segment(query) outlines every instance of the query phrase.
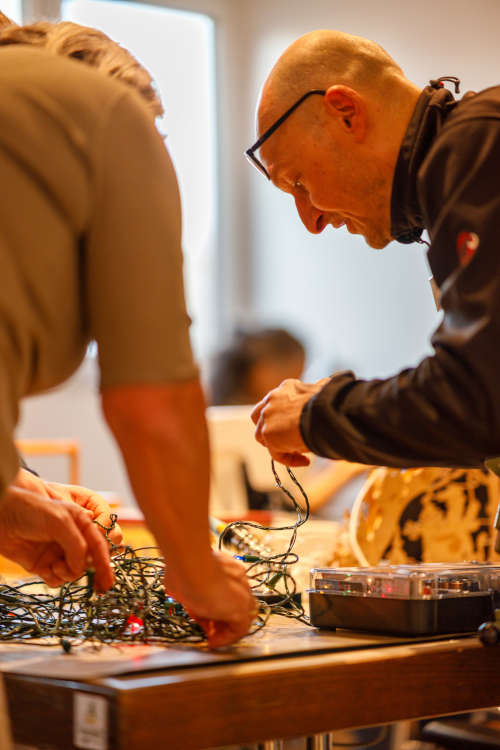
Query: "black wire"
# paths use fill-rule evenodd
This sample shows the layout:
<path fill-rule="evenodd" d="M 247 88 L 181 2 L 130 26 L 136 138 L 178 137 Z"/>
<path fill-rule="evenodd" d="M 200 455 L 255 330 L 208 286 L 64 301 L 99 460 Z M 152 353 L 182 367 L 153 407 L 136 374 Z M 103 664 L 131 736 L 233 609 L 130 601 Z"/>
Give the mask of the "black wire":
<path fill-rule="evenodd" d="M 179 642 L 198 643 L 205 640 L 204 631 L 182 606 L 166 593 L 163 584 L 165 563 L 156 547 L 133 548 L 114 544 L 109 536 L 117 521 L 117 516 L 112 514 L 109 527 L 97 522 L 103 530 L 110 547 L 115 578 L 113 588 L 99 595 L 93 589 L 94 572 L 90 570 L 77 580 L 63 585 L 56 593 L 51 593 L 40 580 L 28 581 L 16 585 L 0 584 L 0 642 L 12 641 L 25 642 L 46 637 L 52 638 L 42 645 L 61 645 L 66 652 L 74 645 L 87 640 L 103 644 L 122 642 L 166 643 Z M 294 524 L 268 527 L 249 521 L 234 522 L 225 527 L 219 539 L 219 547 L 233 534 L 239 535 L 249 527 L 265 531 L 292 531 L 285 552 L 274 553 L 260 544 L 247 569 L 247 574 L 257 599 L 261 596 L 259 613 L 250 635 L 264 626 L 271 614 L 277 614 L 310 624 L 302 605 L 298 602 L 296 582 L 288 569 L 299 560 L 293 550 L 298 529 L 309 518 L 309 504 L 307 496 L 291 470 L 287 467 L 288 475 L 301 493 L 305 507 L 300 505 L 289 490 L 284 487 L 272 461 L 272 469 L 277 485 L 291 501 L 298 518 Z M 267 603 L 264 593 L 276 594 L 277 602 Z"/>
<path fill-rule="evenodd" d="M 200 625 L 191 618 L 181 605 L 166 594 L 162 581 L 165 568 L 163 559 L 155 554 L 158 548 L 143 548 L 134 550 L 129 547 L 119 548 L 114 544 L 112 563 L 116 581 L 110 591 L 100 594 L 93 591 L 93 571 L 72 582 L 64 585 L 55 593 L 40 590 L 43 581 L 27 581 L 16 586 L 0 584 L 0 641 L 24 641 L 48 636 L 58 640 L 71 638 L 74 643 L 90 640 L 102 643 L 125 642 L 169 643 L 181 641 L 195 643 L 202 641 L 206 638 Z"/>
<path fill-rule="evenodd" d="M 310 512 L 309 501 L 305 491 L 289 466 L 285 467 L 289 477 L 302 496 L 304 507 L 299 503 L 292 493 L 283 485 L 272 459 L 271 466 L 277 488 L 281 490 L 291 502 L 297 518 L 294 523 L 278 526 L 268 526 L 252 521 L 238 521 L 228 524 L 223 530 L 219 538 L 219 550 L 225 545 L 235 547 L 234 536 L 243 530 L 248 534 L 247 529 L 255 529 L 259 531 L 292 531 L 289 542 L 284 552 L 277 553 L 265 552 L 259 539 L 253 538 L 254 547 L 252 550 L 250 541 L 250 554 L 237 556 L 244 562 L 250 561 L 247 571 L 248 578 L 253 581 L 252 590 L 257 599 L 261 596 L 259 627 L 263 626 L 271 613 L 295 619 L 307 625 L 311 624 L 302 605 L 297 602 L 297 584 L 288 568 L 298 562 L 298 555 L 292 551 L 295 544 L 298 528 L 308 520 Z M 265 593 L 274 593 L 279 597 L 276 602 L 268 603 L 264 597 Z M 249 537 L 243 536 L 243 541 Z"/>

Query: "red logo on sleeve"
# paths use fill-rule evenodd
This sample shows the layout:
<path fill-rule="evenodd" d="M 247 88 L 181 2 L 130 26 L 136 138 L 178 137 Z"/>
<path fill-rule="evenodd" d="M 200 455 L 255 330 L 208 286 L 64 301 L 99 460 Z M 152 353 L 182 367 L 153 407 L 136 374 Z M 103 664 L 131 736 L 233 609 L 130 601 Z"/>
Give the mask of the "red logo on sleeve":
<path fill-rule="evenodd" d="M 457 252 L 460 265 L 463 267 L 467 266 L 473 258 L 480 243 L 478 235 L 471 232 L 463 231 L 458 234 L 457 241 Z"/>

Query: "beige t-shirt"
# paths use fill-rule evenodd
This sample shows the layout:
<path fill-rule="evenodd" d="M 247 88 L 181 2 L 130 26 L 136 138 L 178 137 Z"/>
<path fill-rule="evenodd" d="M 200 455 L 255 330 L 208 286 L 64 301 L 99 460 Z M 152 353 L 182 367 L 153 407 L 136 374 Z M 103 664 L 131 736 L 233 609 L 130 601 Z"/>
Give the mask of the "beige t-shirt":
<path fill-rule="evenodd" d="M 189 320 L 185 306 L 182 272 L 180 199 L 174 170 L 165 145 L 138 93 L 84 64 L 24 45 L 0 46 L 0 492 L 16 473 L 17 458 L 12 441 L 19 400 L 25 395 L 43 391 L 65 380 L 80 364 L 90 338 L 97 340 L 102 387 L 126 384 L 157 383 L 186 380 L 198 375 L 189 340 Z"/>

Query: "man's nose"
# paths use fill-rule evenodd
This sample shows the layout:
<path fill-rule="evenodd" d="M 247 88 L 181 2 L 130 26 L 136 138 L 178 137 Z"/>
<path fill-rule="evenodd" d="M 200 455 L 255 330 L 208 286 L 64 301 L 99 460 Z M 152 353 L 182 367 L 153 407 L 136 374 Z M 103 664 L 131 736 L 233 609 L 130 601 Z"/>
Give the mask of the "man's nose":
<path fill-rule="evenodd" d="M 314 234 L 318 234 L 323 231 L 323 230 L 326 225 L 324 214 L 315 207 L 311 202 L 308 195 L 302 191 L 301 193 L 294 196 L 297 211 L 304 225 L 308 231 Z"/>

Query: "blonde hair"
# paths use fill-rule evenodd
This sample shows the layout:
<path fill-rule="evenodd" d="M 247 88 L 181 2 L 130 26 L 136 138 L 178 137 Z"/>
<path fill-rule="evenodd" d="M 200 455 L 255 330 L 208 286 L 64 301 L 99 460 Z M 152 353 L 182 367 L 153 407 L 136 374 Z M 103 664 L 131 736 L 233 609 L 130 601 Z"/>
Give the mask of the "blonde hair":
<path fill-rule="evenodd" d="M 10 19 L 0 10 L 0 28 L 3 28 L 7 26 L 13 25 L 13 21 Z"/>
<path fill-rule="evenodd" d="M 128 51 L 99 30 L 69 22 L 51 23 L 43 21 L 23 26 L 14 25 L 0 11 L 0 45 L 19 44 L 27 44 L 43 48 L 52 54 L 64 56 L 83 61 L 101 72 L 135 88 L 146 102 L 149 109 L 155 117 L 163 115 L 163 107 L 150 74 Z"/>

